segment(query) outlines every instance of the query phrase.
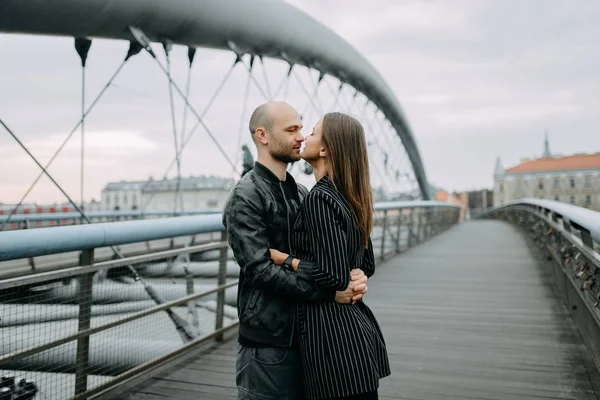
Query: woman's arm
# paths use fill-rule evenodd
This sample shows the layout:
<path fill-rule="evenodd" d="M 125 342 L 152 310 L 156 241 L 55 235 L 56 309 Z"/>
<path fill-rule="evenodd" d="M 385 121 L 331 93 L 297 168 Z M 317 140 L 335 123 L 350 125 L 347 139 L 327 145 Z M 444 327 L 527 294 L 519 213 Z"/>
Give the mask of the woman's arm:
<path fill-rule="evenodd" d="M 363 261 L 359 268 L 364 272 L 366 276 L 370 278 L 374 274 L 375 270 L 375 260 L 373 246 L 372 242 L 369 236 L 368 243 L 368 248 L 364 250 Z"/>
<path fill-rule="evenodd" d="M 338 291 L 345 291 L 350 282 L 349 263 L 347 255 L 347 243 L 346 232 L 342 225 L 342 213 L 337 202 L 327 195 L 319 192 L 311 192 L 304 201 L 306 229 L 311 249 L 314 253 L 315 262 L 309 265 L 296 259 L 292 263 L 292 267 L 302 276 L 310 277 L 318 286 L 334 288 Z"/>

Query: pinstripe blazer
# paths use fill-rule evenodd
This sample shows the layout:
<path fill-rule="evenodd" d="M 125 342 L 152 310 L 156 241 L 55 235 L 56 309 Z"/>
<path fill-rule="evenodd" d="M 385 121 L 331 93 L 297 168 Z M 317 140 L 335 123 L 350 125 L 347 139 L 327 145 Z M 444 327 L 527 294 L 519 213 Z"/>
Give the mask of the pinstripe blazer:
<path fill-rule="evenodd" d="M 297 325 L 300 339 L 306 394 L 308 399 L 325 399 L 353 395 L 377 389 L 381 378 L 391 375 L 384 338 L 374 315 L 361 299 L 353 305 L 342 305 L 334 302 L 304 303 L 297 307 Z M 370 237 L 368 249 L 361 246 L 360 233 L 347 202 L 341 193 L 336 190 L 329 178 L 325 176 L 313 188 L 305 199 L 292 231 L 292 245 L 295 255 L 306 265 L 298 269 L 301 279 L 312 280 L 319 286 L 341 290 L 345 290 L 349 283 L 350 270 L 354 267 L 361 268 L 367 276 L 372 276 L 375 269 L 373 249 Z"/>

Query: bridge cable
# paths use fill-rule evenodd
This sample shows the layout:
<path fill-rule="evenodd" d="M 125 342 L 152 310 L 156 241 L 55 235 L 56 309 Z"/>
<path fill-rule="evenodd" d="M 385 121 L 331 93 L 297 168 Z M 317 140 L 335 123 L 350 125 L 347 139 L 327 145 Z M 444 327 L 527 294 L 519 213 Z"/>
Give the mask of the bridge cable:
<path fill-rule="evenodd" d="M 327 81 L 325 81 L 325 85 L 328 89 L 334 98 L 334 102 L 333 103 L 329 108 L 332 112 L 340 101 L 341 94 L 344 86 L 344 83 L 340 81 L 340 84 L 337 93 L 335 91 L 331 86 L 331 84 Z M 344 105 L 347 106 L 347 105 L 344 101 Z"/>
<path fill-rule="evenodd" d="M 42 165 L 29 150 L 19 139 L 16 135 L 6 124 L 0 116 L 0 123 L 19 145 L 59 190 L 65 197 L 68 201 L 88 224 L 92 224 L 92 222 L 84 212 L 66 192 L 62 187 Z M 127 265 L 134 278 L 135 281 L 139 281 L 144 287 L 149 296 L 158 304 L 164 303 L 156 291 L 143 279 L 132 265 Z M 169 315 L 176 327 L 176 328 L 184 340 L 192 340 L 193 336 L 187 332 L 185 326 L 187 323 L 169 309 L 166 310 Z M 114 246 L 109 246 L 116 255 L 120 258 L 125 259 L 121 252 Z"/>
<path fill-rule="evenodd" d="M 286 83 L 284 88 L 283 101 L 286 101 L 289 93 L 289 90 L 291 79 L 290 79 L 294 64 L 291 64 L 286 77 L 285 81 Z"/>
<path fill-rule="evenodd" d="M 265 100 L 269 100 L 270 98 L 269 94 L 268 94 L 264 91 L 262 87 L 255 77 L 251 74 L 251 69 L 253 68 L 249 67 L 242 59 L 242 64 L 246 70 L 249 74 L 250 78 L 254 83 L 257 89 L 258 89 L 265 99 Z"/>
<path fill-rule="evenodd" d="M 240 61 L 236 58 L 232 66 L 222 79 L 216 90 L 208 103 L 202 112 L 200 117 L 204 118 L 212 106 L 231 75 L 235 67 Z M 191 130 L 181 145 L 180 152 L 182 152 L 189 143 L 192 137 L 195 133 L 200 125 L 200 122 L 197 122 Z M 160 182 L 167 180 L 168 175 L 175 164 L 176 160 L 175 157 L 169 165 L 166 170 Z M 149 203 L 155 196 L 156 192 L 154 192 L 142 207 L 142 212 L 145 210 Z M 142 187 L 142 191 L 152 183 L 149 181 Z"/>
<path fill-rule="evenodd" d="M 109 86 L 111 86 L 114 80 L 119 74 L 128 60 L 141 51 L 141 47 L 137 43 L 131 42 L 128 52 L 125 58 L 93 101 L 82 117 L 73 128 L 45 166 L 44 169 L 48 169 L 83 122 L 83 119 L 91 112 L 107 90 Z M 0 228 L 0 231 L 3 231 L 5 227 L 30 193 L 44 174 L 43 170 L 33 182 L 14 208 L 13 208 Z"/>
<path fill-rule="evenodd" d="M 248 77 L 245 88 L 244 93 L 244 97 L 240 125 L 236 149 L 235 158 L 237 164 L 239 157 L 240 146 L 242 140 L 242 136 L 245 126 L 245 120 L 247 109 L 248 101 L 250 90 L 251 79 L 252 78 Z M 253 61 L 250 62 L 251 68 L 249 74 L 252 74 L 252 69 Z M 250 58 L 254 57 L 252 54 Z M 235 171 L 232 172 L 235 173 Z"/>
<path fill-rule="evenodd" d="M 258 56 L 261 62 L 261 68 L 263 73 L 266 89 L 268 95 L 268 99 L 271 100 L 273 100 L 273 96 L 272 96 L 270 88 L 269 81 L 267 74 L 265 64 L 262 55 L 260 55 Z"/>
<path fill-rule="evenodd" d="M 319 107 L 321 111 L 320 113 L 322 114 L 326 111 L 318 95 L 321 84 L 325 76 L 321 71 L 318 71 L 319 75 L 316 81 L 317 82 L 313 82 L 313 90 L 314 88 L 313 95 L 315 100 Z M 310 77 L 310 72 L 309 75 Z"/>
<path fill-rule="evenodd" d="M 189 267 L 191 261 L 189 252 L 187 252 L 183 254 L 183 266 L 186 282 L 186 291 L 187 295 L 192 295 L 194 292 L 194 279 Z M 186 89 L 185 96 L 189 97 L 191 86 L 191 75 L 194 58 L 196 53 L 196 49 L 192 47 L 188 47 L 188 70 L 186 82 Z M 187 305 L 188 311 L 188 316 L 190 317 L 192 326 L 199 328 L 198 310 L 194 301 L 190 301 Z M 181 136 L 181 146 L 183 146 L 183 142 L 185 138 L 187 115 L 188 108 L 185 104 L 182 121 Z M 182 188 L 180 183 L 178 181 L 178 190 L 181 212 L 185 211 Z M 183 151 L 182 147 L 178 148 L 176 146 L 175 150 L 180 159 Z M 193 243 L 194 234 L 190 242 L 186 241 L 184 243 L 184 248 L 186 249 Z M 171 102 L 173 101 L 172 94 L 172 90 L 170 87 Z M 175 263 L 182 256 L 178 256 L 174 260 Z M 177 135 L 175 131 L 173 135 Z"/>
<path fill-rule="evenodd" d="M 80 187 L 80 197 L 82 210 L 84 207 L 84 162 L 85 158 L 84 154 L 85 144 L 85 104 L 86 64 L 87 56 L 92 43 L 92 41 L 86 38 L 75 38 L 75 48 L 81 60 L 82 81 L 81 88 L 81 154 Z"/>
<path fill-rule="evenodd" d="M 171 72 L 171 68 L 170 51 L 172 47 L 172 42 L 165 38 L 162 42 L 163 48 L 165 55 L 167 67 L 167 71 L 169 94 L 170 107 L 172 127 L 177 174 L 174 207 L 173 212 L 177 213 L 177 204 L 179 201 L 182 212 L 183 208 L 181 193 L 181 155 L 179 151 L 179 147 L 177 135 L 177 131 L 175 111 L 173 95 L 173 82 Z M 187 92 L 185 96 L 187 97 Z"/>
<path fill-rule="evenodd" d="M 157 57 L 152 48 L 150 40 L 139 28 L 129 26 L 129 30 L 137 41 L 142 47 L 152 58 L 167 77 L 172 86 L 189 108 L 192 113 L 195 116 L 218 149 L 221 154 L 232 167 L 237 171 L 236 167 L 212 132 L 208 127 L 201 116 L 190 103 L 189 100 L 177 84 L 172 78 L 165 67 Z"/>
<path fill-rule="evenodd" d="M 369 161 L 373 167 L 373 169 L 378 176 L 381 181 L 381 186 L 386 188 L 385 189 L 387 195 L 390 191 L 384 176 L 379 169 L 378 164 L 369 156 Z M 370 122 L 366 117 L 368 106 L 370 101 L 367 97 L 360 119 L 361 123 L 367 126 L 372 133 L 374 137 L 375 135 L 372 126 Z M 376 142 L 376 145 L 379 149 L 379 146 Z M 361 121 L 367 121 L 364 123 Z"/>
<path fill-rule="evenodd" d="M 318 114 L 322 113 L 321 112 L 319 108 L 314 101 L 313 97 L 317 94 L 318 90 L 318 86 L 317 85 L 315 91 L 316 92 L 311 95 L 304 85 L 304 84 L 295 71 L 293 71 L 293 74 L 296 79 L 299 83 L 303 91 L 308 98 L 310 103 Z"/>
<path fill-rule="evenodd" d="M 384 126 L 384 121 L 380 121 L 376 116 L 376 120 L 380 129 L 383 131 L 382 136 L 386 139 L 385 141 L 392 149 L 399 146 L 406 153 L 403 142 L 402 141 L 397 134 L 395 135 L 391 132 L 394 128 L 388 128 Z M 399 161 L 391 167 L 397 169 L 406 167 L 405 163 L 401 162 L 404 157 L 400 157 L 395 160 Z M 399 144 L 394 142 L 394 137 L 401 140 Z M 387 121 L 387 119 L 384 120 Z"/>
<path fill-rule="evenodd" d="M 281 81 L 276 91 L 273 96 L 273 99 L 276 99 L 283 88 L 285 88 L 284 95 L 284 102 L 286 97 L 287 99 L 287 89 L 289 89 L 289 78 L 292 71 L 293 65 L 294 64 L 290 64 L 290 66 L 286 75 Z"/>

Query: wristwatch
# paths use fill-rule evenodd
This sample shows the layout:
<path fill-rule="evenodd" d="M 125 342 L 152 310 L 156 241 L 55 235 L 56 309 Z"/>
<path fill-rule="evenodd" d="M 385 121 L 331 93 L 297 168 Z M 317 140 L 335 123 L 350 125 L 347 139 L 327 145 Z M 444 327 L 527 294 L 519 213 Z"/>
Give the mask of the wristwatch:
<path fill-rule="evenodd" d="M 292 266 L 292 262 L 294 258 L 294 256 L 292 255 L 290 255 L 284 260 L 283 265 L 284 266 L 285 266 L 291 270 L 293 269 Z"/>

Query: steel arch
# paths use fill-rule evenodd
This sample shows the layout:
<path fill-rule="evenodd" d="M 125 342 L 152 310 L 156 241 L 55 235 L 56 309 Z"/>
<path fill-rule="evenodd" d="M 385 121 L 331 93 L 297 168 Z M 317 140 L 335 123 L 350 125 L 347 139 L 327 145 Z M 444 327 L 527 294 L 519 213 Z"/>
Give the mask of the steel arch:
<path fill-rule="evenodd" d="M 333 31 L 290 4 L 274 0 L 104 0 L 4 0 L 0 14 L 0 32 L 134 40 L 127 27 L 132 26 L 139 28 L 153 41 L 168 39 L 175 43 L 195 47 L 238 50 L 242 52 L 281 59 L 290 63 L 302 65 L 318 70 L 322 74 L 329 74 L 359 90 L 384 113 L 398 134 L 409 157 L 424 200 L 430 199 L 429 187 L 419 150 L 407 120 L 395 95 L 375 68 L 353 47 Z"/>

